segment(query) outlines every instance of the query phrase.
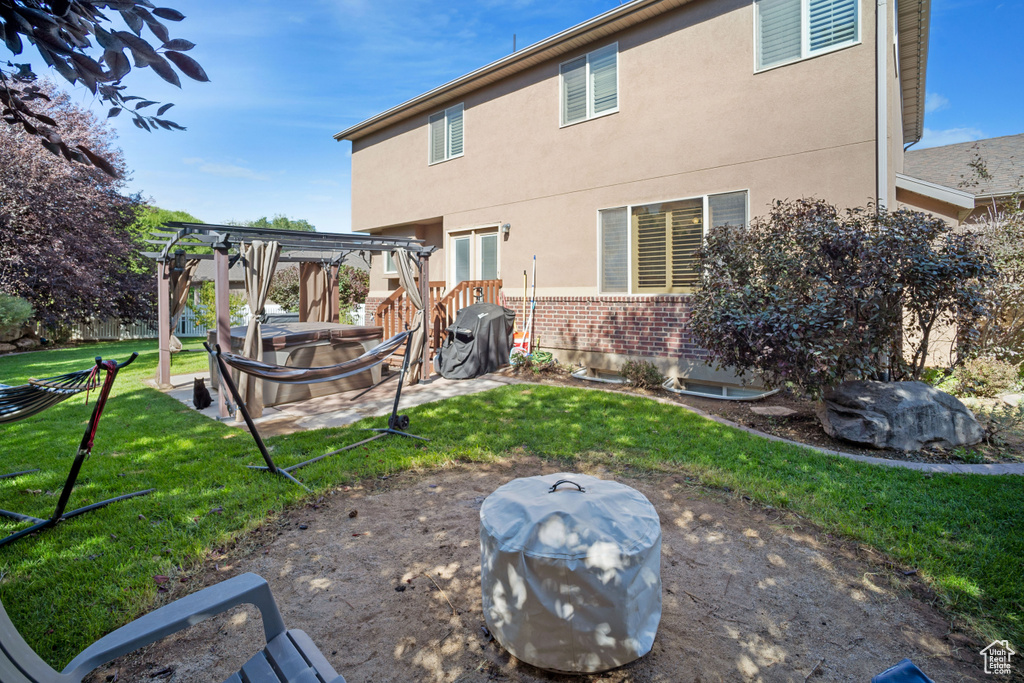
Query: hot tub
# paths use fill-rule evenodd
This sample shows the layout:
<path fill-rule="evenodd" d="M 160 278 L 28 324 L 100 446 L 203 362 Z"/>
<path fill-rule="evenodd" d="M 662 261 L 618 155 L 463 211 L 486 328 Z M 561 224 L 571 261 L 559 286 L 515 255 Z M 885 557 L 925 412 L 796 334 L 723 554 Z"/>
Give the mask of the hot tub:
<path fill-rule="evenodd" d="M 318 322 L 295 322 L 289 323 L 264 324 L 262 328 L 263 362 L 290 367 L 314 367 L 334 365 L 356 358 L 380 343 L 383 338 L 383 328 L 378 326 L 363 326 Z M 287 384 L 265 381 L 263 387 L 264 405 L 269 406 L 299 401 L 346 391 L 366 388 L 380 381 L 380 365 L 366 371 L 343 379 L 312 384 Z M 242 354 L 247 326 L 231 327 L 232 353 Z M 211 386 L 216 387 L 220 381 L 215 359 L 210 357 Z M 208 333 L 208 342 L 212 348 L 216 341 L 216 331 Z M 239 372 L 232 370 L 232 378 L 237 384 Z"/>

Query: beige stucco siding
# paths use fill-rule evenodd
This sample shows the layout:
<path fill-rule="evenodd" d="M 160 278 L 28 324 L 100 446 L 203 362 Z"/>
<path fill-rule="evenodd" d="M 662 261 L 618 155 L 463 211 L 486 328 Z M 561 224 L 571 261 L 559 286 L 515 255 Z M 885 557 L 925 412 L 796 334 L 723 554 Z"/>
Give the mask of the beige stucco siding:
<path fill-rule="evenodd" d="M 512 223 L 510 235 L 500 246 L 501 273 L 514 288 L 534 252 L 539 260 L 538 294 L 597 293 L 597 213 L 598 209 L 748 188 L 752 214 L 763 213 L 772 200 L 814 195 L 844 206 L 863 206 L 875 196 L 874 3 L 861 1 L 861 45 L 754 74 L 753 5 L 747 0 L 713 0 L 698 2 L 594 44 L 577 54 L 619 41 L 619 112 L 560 129 L 558 64 L 576 55 L 546 63 L 465 97 L 465 156 L 428 167 L 427 116 L 419 116 L 354 142 L 352 164 L 353 229 L 361 230 L 441 219 L 445 231 L 498 223 Z M 431 280 L 443 279 L 444 253 L 431 259 Z"/>

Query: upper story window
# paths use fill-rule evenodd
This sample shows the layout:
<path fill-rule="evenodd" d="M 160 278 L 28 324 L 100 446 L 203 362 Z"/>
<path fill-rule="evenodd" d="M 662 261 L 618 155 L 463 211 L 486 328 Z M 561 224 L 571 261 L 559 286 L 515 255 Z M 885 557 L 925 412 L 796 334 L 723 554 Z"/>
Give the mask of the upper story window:
<path fill-rule="evenodd" d="M 560 85 L 561 125 L 564 126 L 618 111 L 617 42 L 560 65 Z"/>
<path fill-rule="evenodd" d="M 755 0 L 755 15 L 757 44 L 756 48 L 757 70 L 764 69 L 802 59 L 857 43 L 860 39 L 859 24 L 859 0 Z"/>
<path fill-rule="evenodd" d="M 691 293 L 699 284 L 701 271 L 694 252 L 702 245 L 706 225 L 717 226 L 729 225 L 742 226 L 747 225 L 747 191 L 740 191 L 655 204 L 607 209 L 599 212 L 600 246 L 600 288 L 603 293 Z"/>
<path fill-rule="evenodd" d="M 464 130 L 463 119 L 464 105 L 460 103 L 441 112 L 431 115 L 428 120 L 429 138 L 429 164 L 437 163 L 462 156 L 464 145 Z"/>

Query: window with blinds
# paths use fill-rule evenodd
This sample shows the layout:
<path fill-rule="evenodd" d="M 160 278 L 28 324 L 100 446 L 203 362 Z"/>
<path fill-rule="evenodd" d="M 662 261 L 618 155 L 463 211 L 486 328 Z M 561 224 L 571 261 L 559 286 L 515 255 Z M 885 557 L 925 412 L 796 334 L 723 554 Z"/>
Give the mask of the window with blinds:
<path fill-rule="evenodd" d="M 628 293 L 629 259 L 629 232 L 628 211 L 625 207 L 600 211 L 601 284 L 601 291 L 612 293 Z"/>
<path fill-rule="evenodd" d="M 454 280 L 453 284 L 472 279 L 470 274 L 471 262 L 471 239 L 469 236 L 454 239 L 453 262 Z"/>
<path fill-rule="evenodd" d="M 429 163 L 432 164 L 458 157 L 463 155 L 464 145 L 464 106 L 462 103 L 432 115 L 428 119 L 429 143 Z"/>
<path fill-rule="evenodd" d="M 699 279 L 699 270 L 695 253 L 702 243 L 704 226 L 703 209 L 703 199 L 696 199 L 634 207 L 632 211 L 632 229 L 634 238 L 633 259 L 633 291 L 639 293 L 668 293 L 685 291 L 696 286 Z"/>
<path fill-rule="evenodd" d="M 745 190 L 656 204 L 599 210 L 600 290 L 605 293 L 687 293 L 699 286 L 701 272 L 696 252 L 702 245 L 706 226 L 744 226 L 748 225 L 747 194 Z"/>
<path fill-rule="evenodd" d="M 562 64 L 560 64 L 561 125 L 568 125 L 618 111 L 617 42 Z"/>
<path fill-rule="evenodd" d="M 497 233 L 479 235 L 480 262 L 479 275 L 479 279 L 486 280 L 490 280 L 497 279 L 498 267 L 497 259 L 498 241 Z"/>
<path fill-rule="evenodd" d="M 755 0 L 755 19 L 757 42 L 756 52 L 758 70 L 809 57 L 819 53 L 854 44 L 859 40 L 859 0 Z"/>

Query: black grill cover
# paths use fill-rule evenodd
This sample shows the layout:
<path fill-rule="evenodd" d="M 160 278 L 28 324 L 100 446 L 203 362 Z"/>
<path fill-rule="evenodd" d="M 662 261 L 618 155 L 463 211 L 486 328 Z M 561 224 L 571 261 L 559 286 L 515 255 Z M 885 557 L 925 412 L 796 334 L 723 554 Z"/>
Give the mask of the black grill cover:
<path fill-rule="evenodd" d="M 469 379 L 494 371 L 509 363 L 509 355 L 512 347 L 515 312 L 495 304 L 479 303 L 460 310 L 457 314 L 454 324 L 447 329 L 439 351 L 435 359 L 435 370 L 447 379 Z"/>

